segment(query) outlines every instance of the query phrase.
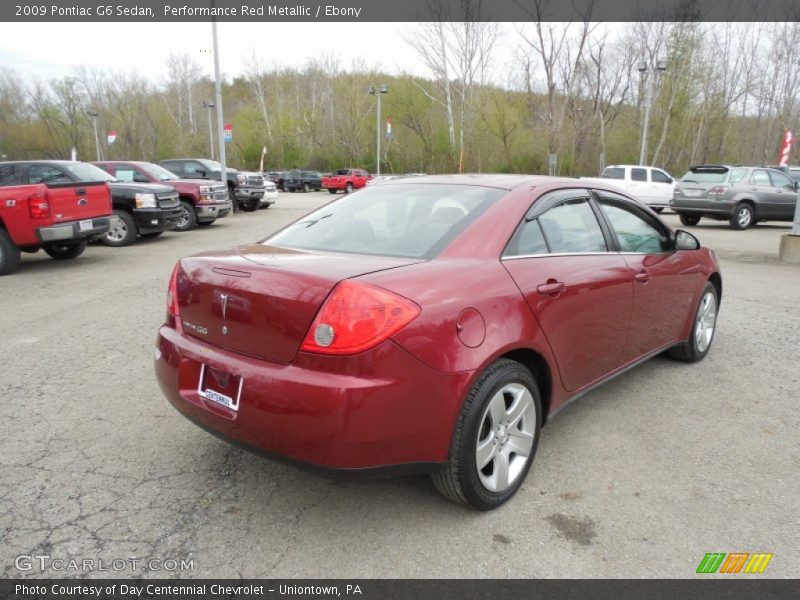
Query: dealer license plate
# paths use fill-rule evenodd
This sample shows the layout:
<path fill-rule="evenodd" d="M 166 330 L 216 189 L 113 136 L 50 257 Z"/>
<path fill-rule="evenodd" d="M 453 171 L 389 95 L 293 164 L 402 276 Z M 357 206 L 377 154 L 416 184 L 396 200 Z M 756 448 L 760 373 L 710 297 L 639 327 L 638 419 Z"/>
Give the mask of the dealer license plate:
<path fill-rule="evenodd" d="M 684 190 L 684 192 L 687 196 L 692 197 L 697 197 L 701 196 L 702 192 L 702 190 L 690 189 L 686 189 L 688 190 Z"/>
<path fill-rule="evenodd" d="M 198 393 L 201 397 L 234 411 L 238 411 L 243 385 L 243 377 L 235 376 L 220 370 L 209 367 L 203 363 L 201 369 L 198 387 Z"/>
<path fill-rule="evenodd" d="M 79 221 L 79 229 L 81 232 L 93 230 L 93 221 L 90 219 L 87 220 L 85 220 Z"/>

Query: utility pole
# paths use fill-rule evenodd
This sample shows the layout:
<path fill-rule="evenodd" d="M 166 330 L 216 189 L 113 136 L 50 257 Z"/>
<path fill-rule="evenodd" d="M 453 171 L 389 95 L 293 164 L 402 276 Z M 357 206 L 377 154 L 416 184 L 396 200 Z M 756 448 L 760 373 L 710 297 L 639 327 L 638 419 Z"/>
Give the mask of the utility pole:
<path fill-rule="evenodd" d="M 647 62 L 639 62 L 637 66 L 638 71 L 641 73 L 641 77 L 646 77 L 647 83 L 645 102 L 645 110 L 641 145 L 639 161 L 638 165 L 645 165 L 647 150 L 647 142 L 651 107 L 652 101 L 654 77 L 657 72 L 663 73 L 666 69 L 666 61 L 659 60 L 656 64 L 655 71 Z"/>
<path fill-rule="evenodd" d="M 380 166 L 381 160 L 380 156 L 381 142 L 381 94 L 388 94 L 388 85 L 382 84 L 377 91 L 375 86 L 371 85 L 369 89 L 369 94 L 376 96 L 377 100 L 376 121 L 376 170 L 375 175 L 380 175 Z"/>
<path fill-rule="evenodd" d="M 102 161 L 101 152 L 98 134 L 97 125 L 97 118 L 99 115 L 97 112 L 89 111 L 87 113 L 88 116 L 92 117 L 92 118 L 96 148 L 96 159 L 98 162 Z"/>
<path fill-rule="evenodd" d="M 220 69 L 219 62 L 219 54 L 217 28 L 217 23 L 216 18 L 212 18 L 213 51 L 214 55 L 215 85 L 215 93 L 219 151 L 221 167 L 221 179 L 222 183 L 227 185 L 226 151 L 223 131 L 224 125 Z M 211 7 L 215 9 L 215 2 L 212 0 Z M 236 198 L 231 198 L 232 202 L 235 204 Z"/>
<path fill-rule="evenodd" d="M 210 156 L 211 160 L 215 159 L 214 145 L 213 140 L 213 132 L 211 116 L 211 109 L 216 106 L 214 102 L 210 101 L 204 101 L 203 104 L 207 110 L 208 120 L 209 142 L 210 146 Z"/>

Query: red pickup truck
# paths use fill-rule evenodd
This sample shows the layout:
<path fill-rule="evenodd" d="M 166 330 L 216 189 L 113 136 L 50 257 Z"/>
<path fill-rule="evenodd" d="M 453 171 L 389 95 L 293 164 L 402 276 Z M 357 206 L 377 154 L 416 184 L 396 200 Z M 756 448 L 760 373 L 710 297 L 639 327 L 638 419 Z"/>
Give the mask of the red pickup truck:
<path fill-rule="evenodd" d="M 368 172 L 362 169 L 339 169 L 331 175 L 323 177 L 322 182 L 322 187 L 328 189 L 329 193 L 334 194 L 342 189 L 345 193 L 349 193 L 356 189 L 363 188 L 372 177 Z"/>
<path fill-rule="evenodd" d="M 9 186 L 0 186 L 0 275 L 10 274 L 19 266 L 22 252 L 33 253 L 41 249 L 54 259 L 73 259 L 83 253 L 89 240 L 101 236 L 108 231 L 112 213 L 112 207 L 109 188 L 105 182 L 70 183 L 45 183 Z M 3 179 L 4 171 L 14 167 L 0 164 L 0 183 Z"/>

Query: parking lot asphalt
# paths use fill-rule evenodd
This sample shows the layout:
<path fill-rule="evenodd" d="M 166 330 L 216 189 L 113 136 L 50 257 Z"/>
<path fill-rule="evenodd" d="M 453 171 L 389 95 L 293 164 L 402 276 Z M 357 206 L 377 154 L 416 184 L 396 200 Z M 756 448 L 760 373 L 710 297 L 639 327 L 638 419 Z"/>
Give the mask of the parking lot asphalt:
<path fill-rule="evenodd" d="M 495 512 L 479 513 L 444 501 L 425 476 L 356 483 L 334 481 L 252 455 L 220 441 L 186 421 L 162 397 L 151 368 L 156 330 L 164 319 L 166 286 L 173 264 L 180 256 L 255 241 L 331 198 L 328 194 L 283 194 L 271 209 L 233 215 L 210 227 L 183 234 L 172 233 L 122 249 L 91 246 L 83 256 L 68 263 L 25 254 L 19 272 L 0 279 L 0 543 L 1 577 L 83 576 L 208 577 L 691 577 L 706 552 L 769 552 L 775 554 L 763 577 L 795 577 L 799 571 L 800 437 L 798 351 L 800 336 L 800 267 L 777 262 L 778 242 L 789 226 L 766 224 L 741 233 L 709 221 L 688 229 L 720 253 L 724 288 L 716 342 L 706 360 L 691 366 L 658 357 L 581 398 L 546 425 L 532 471 L 517 496 Z M 135 570 L 80 572 L 39 568 L 35 558 L 29 571 L 21 555 L 97 561 L 140 559 Z M 167 560 L 190 561 L 185 570 L 159 570 Z"/>

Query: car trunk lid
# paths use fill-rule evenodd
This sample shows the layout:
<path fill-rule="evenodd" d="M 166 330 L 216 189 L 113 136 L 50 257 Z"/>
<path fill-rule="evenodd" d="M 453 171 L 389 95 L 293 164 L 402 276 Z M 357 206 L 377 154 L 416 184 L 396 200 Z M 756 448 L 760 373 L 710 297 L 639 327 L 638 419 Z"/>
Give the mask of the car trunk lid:
<path fill-rule="evenodd" d="M 211 344 L 245 354 L 281 363 L 288 363 L 293 360 L 318 310 L 334 286 L 342 280 L 370 273 L 421 262 L 417 259 L 354 255 L 322 254 L 254 244 L 218 253 L 210 253 L 182 259 L 176 285 L 181 324 L 186 334 Z"/>

